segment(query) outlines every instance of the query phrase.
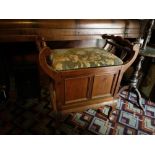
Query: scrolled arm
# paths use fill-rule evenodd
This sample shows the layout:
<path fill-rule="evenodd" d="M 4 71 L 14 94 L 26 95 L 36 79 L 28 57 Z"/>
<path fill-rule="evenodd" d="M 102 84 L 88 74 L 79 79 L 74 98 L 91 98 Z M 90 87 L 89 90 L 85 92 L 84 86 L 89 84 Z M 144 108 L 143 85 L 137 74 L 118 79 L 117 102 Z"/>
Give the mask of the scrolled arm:
<path fill-rule="evenodd" d="M 130 67 L 137 57 L 140 49 L 140 44 L 138 43 L 133 44 L 129 41 L 119 36 L 109 35 L 105 34 L 101 36 L 103 37 L 101 38 L 106 39 L 106 43 L 108 43 L 120 49 L 121 49 L 121 51 L 125 53 L 124 55 L 125 59 L 123 59 L 123 72 L 124 72 Z"/>
<path fill-rule="evenodd" d="M 57 71 L 56 71 L 51 67 L 53 66 L 50 66 L 47 62 L 47 57 L 48 57 L 52 54 L 52 50 L 47 46 L 45 41 L 43 37 L 37 37 L 36 42 L 37 48 L 38 46 L 39 54 L 39 62 L 41 67 L 44 71 L 46 74 L 47 74 L 53 79 L 57 78 Z"/>
<path fill-rule="evenodd" d="M 135 46 L 134 44 L 132 51 L 131 49 L 131 53 L 127 60 L 124 62 L 123 67 L 123 71 L 125 72 L 132 64 L 136 59 L 140 50 L 140 43 L 135 43 Z"/>
<path fill-rule="evenodd" d="M 37 45 L 39 52 L 42 48 L 47 47 L 44 37 L 38 36 L 36 38 L 36 45 Z"/>

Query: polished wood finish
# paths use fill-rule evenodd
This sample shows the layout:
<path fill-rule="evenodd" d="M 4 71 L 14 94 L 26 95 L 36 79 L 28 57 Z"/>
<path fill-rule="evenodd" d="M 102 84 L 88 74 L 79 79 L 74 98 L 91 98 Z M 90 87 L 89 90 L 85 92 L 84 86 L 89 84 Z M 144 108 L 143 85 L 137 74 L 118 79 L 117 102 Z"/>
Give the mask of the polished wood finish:
<path fill-rule="evenodd" d="M 67 78 L 65 81 L 65 102 L 66 104 L 79 101 L 87 100 L 88 94 L 88 90 L 90 90 L 86 88 L 88 88 L 88 85 L 89 77 L 81 77 L 77 78 Z"/>
<path fill-rule="evenodd" d="M 101 35 L 106 33 L 107 34 L 113 34 L 121 36 L 127 38 L 137 38 L 141 36 L 140 32 L 141 26 L 140 21 L 138 20 L 121 20 L 115 19 L 111 20 L 105 19 L 72 19 L 39 19 L 16 19 L 8 20 L 1 19 L 0 22 L 0 42 L 5 42 L 30 41 L 35 41 L 37 35 L 45 36 L 44 37 L 46 41 L 63 40 L 72 40 L 97 39 L 101 39 Z"/>
<path fill-rule="evenodd" d="M 104 97 L 105 93 L 106 94 L 108 95 L 109 93 L 109 97 L 112 93 L 110 92 L 112 91 L 111 87 L 112 89 L 113 79 L 114 75 L 110 74 L 105 74 L 103 75 L 98 75 L 94 77 L 94 82 L 93 87 L 92 98 L 103 97 Z"/>
<path fill-rule="evenodd" d="M 88 68 L 72 70 L 62 71 L 57 71 L 53 70 L 49 63 L 47 61 L 48 56 L 52 53 L 52 49 L 46 45 L 45 39 L 39 37 L 37 40 L 37 44 L 40 52 L 39 55 L 39 61 L 41 66 L 44 71 L 52 80 L 52 82 L 50 86 L 51 98 L 54 109 L 54 111 L 61 113 L 66 113 L 85 110 L 89 108 L 97 108 L 106 105 L 110 105 L 114 109 L 116 105 L 115 100 L 118 96 L 118 92 L 123 74 L 134 61 L 136 58 L 139 51 L 139 44 L 135 44 L 134 46 L 128 41 L 120 37 L 114 36 L 104 35 L 100 37 L 103 38 L 104 47 L 110 52 L 115 50 L 121 52 L 126 51 L 127 54 L 123 58 L 124 62 L 123 65 L 117 66 L 102 67 L 92 68 Z M 62 42 L 67 41 L 65 37 Z M 74 40 L 77 38 L 75 36 Z M 74 42 L 73 40 L 69 42 Z M 80 47 L 80 44 L 77 45 Z M 98 46 L 98 44 L 95 45 Z M 73 44 L 68 44 L 71 45 Z"/>

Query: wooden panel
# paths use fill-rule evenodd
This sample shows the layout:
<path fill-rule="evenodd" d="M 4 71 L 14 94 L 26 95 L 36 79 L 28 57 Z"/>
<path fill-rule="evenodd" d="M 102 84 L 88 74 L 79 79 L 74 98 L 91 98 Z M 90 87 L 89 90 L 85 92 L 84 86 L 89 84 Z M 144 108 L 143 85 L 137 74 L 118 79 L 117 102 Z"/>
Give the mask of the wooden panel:
<path fill-rule="evenodd" d="M 104 20 L 100 19 L 96 20 L 91 19 L 87 20 L 78 20 L 77 25 L 78 23 L 78 28 L 94 28 L 94 27 L 99 29 L 100 28 L 118 29 L 123 28 L 125 27 L 130 29 L 131 28 L 135 28 L 139 29 L 140 27 L 140 21 L 136 20 L 120 20 L 116 19 L 110 20 L 106 19 Z"/>
<path fill-rule="evenodd" d="M 88 95 L 88 87 L 89 77 L 77 77 L 79 78 L 74 78 L 66 79 L 65 82 L 65 95 L 66 99 L 65 97 L 66 104 L 73 102 L 82 101 L 82 100 L 86 100 Z"/>
<path fill-rule="evenodd" d="M 60 41 L 67 40 L 78 40 L 93 39 L 102 39 L 101 35 L 88 35 L 72 36 L 66 36 L 60 35 L 62 36 L 57 35 L 56 37 L 56 35 L 52 36 L 47 35 L 47 36 L 44 35 L 46 41 L 50 41 L 55 40 L 53 41 L 60 40 Z M 32 41 L 36 41 L 36 39 L 37 35 L 0 35 L 0 42 L 19 42 Z M 122 34 L 116 34 L 123 37 L 125 36 L 125 38 L 136 38 L 140 35 L 136 33 L 132 34 L 127 34 L 125 35 L 121 33 Z"/>
<path fill-rule="evenodd" d="M 0 29 L 1 36 L 2 35 L 6 34 L 6 32 L 7 30 L 7 34 L 10 35 L 31 35 L 31 34 L 36 35 L 49 36 L 47 35 L 51 36 L 55 36 L 54 35 L 56 36 L 59 35 L 68 36 L 73 35 L 71 36 L 75 35 L 76 31 L 75 33 L 75 29 L 56 29 L 52 28 L 54 29 L 50 29 L 36 28 L 38 29 L 30 28 L 24 28 L 20 29 L 9 29 L 8 28 L 5 32 L 4 29 Z"/>
<path fill-rule="evenodd" d="M 63 28 L 76 28 L 76 24 L 75 20 L 69 19 L 13 19 L 7 20 L 9 19 L 5 20 L 7 19 L 1 19 L 0 22 L 0 28 L 6 29 L 7 28 L 14 28 L 16 29 L 21 28 L 19 29 L 24 28 L 58 28 L 56 29 Z"/>
<path fill-rule="evenodd" d="M 6 35 L 4 34 L 11 35 L 34 35 L 51 36 L 57 36 L 58 38 L 58 35 L 66 36 L 70 36 L 79 35 L 79 36 L 84 35 L 93 35 L 110 34 L 124 34 L 124 29 L 110 29 L 106 28 L 102 29 L 71 29 L 56 29 L 52 28 L 50 29 L 36 28 L 38 29 L 30 28 L 22 28 L 20 29 L 0 29 L 1 36 L 2 35 Z M 139 30 L 137 29 L 129 29 L 125 32 L 128 33 L 138 34 L 139 32 Z"/>
<path fill-rule="evenodd" d="M 116 20 L 118 19 L 110 20 L 106 20 L 102 19 L 98 20 L 94 19 L 89 20 L 81 19 L 47 19 L 49 20 L 43 19 L 45 20 L 33 19 L 10 20 L 6 19 L 8 20 L 0 20 L 0 40 L 1 42 L 10 41 L 35 41 L 36 37 L 36 36 L 40 35 L 44 36 L 45 40 L 49 41 L 58 40 L 71 40 L 92 39 L 101 39 L 101 35 L 105 33 L 108 34 L 113 34 L 117 35 L 124 36 L 127 38 L 135 38 L 139 37 L 140 33 L 140 24 L 139 20 Z"/>
<path fill-rule="evenodd" d="M 103 20 L 99 19 L 97 20 L 89 19 L 91 20 L 86 19 L 88 20 L 78 20 L 78 28 L 95 28 L 93 27 L 98 28 L 112 28 L 110 29 L 117 28 L 124 28 L 125 26 L 125 21 L 127 20 L 107 20 L 109 19 Z"/>
<path fill-rule="evenodd" d="M 59 29 L 64 28 L 82 28 L 80 29 L 89 28 L 107 28 L 114 29 L 127 27 L 128 28 L 138 28 L 139 30 L 140 25 L 140 21 L 138 20 L 124 20 L 112 19 L 114 20 L 108 19 L 1 19 L 0 22 L 0 28 L 6 29 L 7 28 L 45 28 L 55 28 Z"/>
<path fill-rule="evenodd" d="M 106 28 L 102 29 L 77 29 L 76 32 L 77 35 L 93 35 L 108 34 L 123 34 L 124 33 L 124 29 L 111 29 Z"/>
<path fill-rule="evenodd" d="M 81 40 L 65 41 L 55 41 L 47 42 L 47 44 L 51 49 L 70 48 L 77 47 L 75 48 L 86 47 L 98 47 L 102 48 L 104 46 L 105 42 L 105 40 L 101 39 L 95 39 L 97 40 L 93 39 L 95 40 Z"/>
<path fill-rule="evenodd" d="M 36 39 L 36 35 L 9 35 L 5 34 L 7 35 L 0 35 L 0 42 L 20 42 L 35 41 Z"/>
<path fill-rule="evenodd" d="M 94 81 L 92 94 L 92 98 L 95 98 L 100 96 L 101 97 L 106 95 L 110 95 L 111 91 L 111 89 L 113 81 L 114 75 L 110 74 L 109 75 L 108 74 L 106 75 L 95 76 L 94 78 Z"/>

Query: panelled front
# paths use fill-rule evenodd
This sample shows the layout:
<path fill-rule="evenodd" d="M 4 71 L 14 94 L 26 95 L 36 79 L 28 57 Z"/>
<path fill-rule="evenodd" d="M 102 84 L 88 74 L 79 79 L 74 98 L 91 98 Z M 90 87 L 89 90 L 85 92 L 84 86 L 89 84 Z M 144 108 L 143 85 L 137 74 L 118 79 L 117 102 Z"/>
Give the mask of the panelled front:
<path fill-rule="evenodd" d="M 108 73 L 104 73 L 96 75 L 91 75 L 78 77 L 66 78 L 64 83 L 65 87 L 64 86 L 65 96 L 65 105 L 77 104 L 82 101 L 83 102 L 92 99 L 100 98 L 109 97 L 113 96 L 117 81 L 118 73 L 120 72 L 116 71 L 115 71 Z"/>
<path fill-rule="evenodd" d="M 87 99 L 87 95 L 89 82 L 89 77 L 78 77 L 76 78 L 69 78 L 65 80 L 65 103 L 67 104 L 79 101 L 82 101 Z"/>

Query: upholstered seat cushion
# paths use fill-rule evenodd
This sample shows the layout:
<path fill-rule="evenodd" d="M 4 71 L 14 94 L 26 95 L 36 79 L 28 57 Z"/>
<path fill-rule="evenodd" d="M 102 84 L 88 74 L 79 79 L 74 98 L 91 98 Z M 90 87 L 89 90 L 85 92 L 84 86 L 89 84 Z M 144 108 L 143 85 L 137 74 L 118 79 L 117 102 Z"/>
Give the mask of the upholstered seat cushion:
<path fill-rule="evenodd" d="M 109 53 L 103 49 L 99 48 L 72 48 L 70 49 L 57 49 L 53 50 L 53 52 L 50 56 L 51 61 L 52 59 L 52 68 L 59 71 L 62 70 L 72 70 L 76 69 L 93 67 L 108 66 L 115 66 L 123 64 L 123 61 L 112 53 Z"/>

